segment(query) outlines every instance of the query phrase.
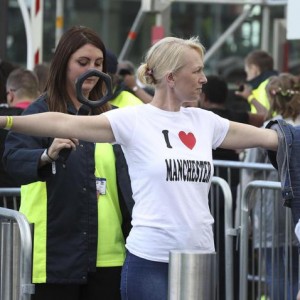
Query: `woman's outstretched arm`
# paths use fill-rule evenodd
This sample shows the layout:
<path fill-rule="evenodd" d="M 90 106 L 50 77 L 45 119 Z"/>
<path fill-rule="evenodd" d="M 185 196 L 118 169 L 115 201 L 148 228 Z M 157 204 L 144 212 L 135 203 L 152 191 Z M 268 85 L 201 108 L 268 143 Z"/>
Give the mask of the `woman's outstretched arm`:
<path fill-rule="evenodd" d="M 220 148 L 231 149 L 244 149 L 248 148 L 261 147 L 268 150 L 272 150 L 276 151 L 278 147 L 278 137 L 277 132 L 271 129 L 259 128 L 250 125 L 234 122 L 230 122 L 229 130 L 224 140 L 220 146 Z"/>
<path fill-rule="evenodd" d="M 92 142 L 106 142 L 110 143 L 114 142 L 114 136 L 109 121 L 104 115 L 88 116 L 78 116 L 55 112 L 45 112 L 47 113 L 42 113 L 23 116 L 14 116 L 12 117 L 0 116 L 0 128 L 6 128 L 16 132 L 30 135 L 63 138 L 75 138 Z"/>

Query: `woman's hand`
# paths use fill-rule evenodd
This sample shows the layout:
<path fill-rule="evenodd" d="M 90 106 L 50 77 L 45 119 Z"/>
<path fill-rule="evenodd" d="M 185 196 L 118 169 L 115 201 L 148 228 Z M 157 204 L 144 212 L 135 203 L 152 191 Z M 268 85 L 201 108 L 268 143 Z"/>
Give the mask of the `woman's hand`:
<path fill-rule="evenodd" d="M 76 146 L 79 144 L 78 139 L 67 139 L 55 138 L 52 143 L 51 146 L 47 149 L 43 153 L 40 158 L 39 165 L 39 167 L 43 167 L 47 164 L 52 163 L 52 173 L 54 174 L 56 173 L 55 162 L 58 159 L 60 151 L 64 149 L 70 149 L 76 150 Z"/>
<path fill-rule="evenodd" d="M 69 139 L 55 138 L 52 143 L 47 152 L 49 157 L 54 161 L 58 159 L 60 151 L 65 148 L 70 149 L 76 150 L 76 147 L 79 143 L 78 139 L 72 138 L 74 139 Z"/>

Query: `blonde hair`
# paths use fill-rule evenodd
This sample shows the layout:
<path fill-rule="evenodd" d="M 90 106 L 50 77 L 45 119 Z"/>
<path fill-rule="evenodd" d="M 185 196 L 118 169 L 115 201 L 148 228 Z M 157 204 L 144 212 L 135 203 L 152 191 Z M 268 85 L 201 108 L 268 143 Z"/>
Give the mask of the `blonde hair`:
<path fill-rule="evenodd" d="M 266 89 L 271 106 L 271 111 L 276 112 L 276 114 L 280 114 L 284 118 L 292 118 L 294 121 L 300 113 L 300 82 L 299 78 L 291 74 L 287 73 L 282 73 L 277 76 L 270 77 L 267 85 Z"/>
<path fill-rule="evenodd" d="M 175 72 L 183 67 L 187 48 L 195 49 L 200 55 L 202 59 L 203 58 L 205 50 L 203 46 L 199 41 L 199 37 L 192 37 L 188 39 L 184 39 L 173 37 L 165 37 L 156 43 L 150 48 L 146 54 L 144 63 L 140 65 L 137 71 L 137 76 L 140 81 L 144 84 L 149 85 L 155 85 L 161 82 L 162 78 L 169 72 Z"/>

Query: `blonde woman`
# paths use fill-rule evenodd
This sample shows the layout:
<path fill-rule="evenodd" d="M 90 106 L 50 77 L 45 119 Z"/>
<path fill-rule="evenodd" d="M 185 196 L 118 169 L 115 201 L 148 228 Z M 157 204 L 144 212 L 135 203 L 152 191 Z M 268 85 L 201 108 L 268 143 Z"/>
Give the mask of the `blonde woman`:
<path fill-rule="evenodd" d="M 208 195 L 213 174 L 212 149 L 219 147 L 230 149 L 238 149 L 250 147 L 260 147 L 277 150 L 278 138 L 275 131 L 268 129 L 261 129 L 248 125 L 232 122 L 200 108 L 183 107 L 183 103 L 199 101 L 202 86 L 206 83 L 203 60 L 204 48 L 197 38 L 182 39 L 174 37 L 166 37 L 152 46 L 146 54 L 145 61 L 138 69 L 138 77 L 141 82 L 155 87 L 155 93 L 152 101 L 148 104 L 114 110 L 104 113 L 99 116 L 73 116 L 57 113 L 47 113 L 31 116 L 8 118 L 0 116 L 0 126 L 27 134 L 74 138 L 97 142 L 117 143 L 122 146 L 128 165 L 135 204 L 132 213 L 132 229 L 126 242 L 127 253 L 122 272 L 121 287 L 122 299 L 167 300 L 169 250 L 174 249 L 197 249 L 212 253 L 215 249 L 213 239 L 212 225 L 214 221 L 208 206 Z"/>

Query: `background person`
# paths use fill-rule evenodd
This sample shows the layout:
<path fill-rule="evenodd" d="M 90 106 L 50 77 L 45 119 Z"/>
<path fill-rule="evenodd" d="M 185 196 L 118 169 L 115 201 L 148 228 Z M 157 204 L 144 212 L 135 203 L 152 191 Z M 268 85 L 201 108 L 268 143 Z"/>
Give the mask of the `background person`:
<path fill-rule="evenodd" d="M 247 55 L 245 59 L 245 71 L 247 75 L 247 80 L 245 84 L 241 86 L 241 90 L 235 93 L 247 100 L 250 105 L 251 112 L 263 114 L 267 117 L 270 109 L 270 105 L 268 99 L 265 88 L 268 82 L 268 77 L 279 74 L 274 69 L 274 61 L 272 56 L 268 52 L 261 50 L 254 50 Z"/>
<path fill-rule="evenodd" d="M 35 75 L 32 71 L 22 68 L 16 68 L 9 74 L 6 83 L 6 92 L 7 106 L 0 107 L 0 115 L 19 115 L 35 100 L 36 100 L 39 94 L 37 77 Z M 2 161 L 2 156 L 3 156 L 5 140 L 7 135 L 7 130 L 1 129 L 0 130 L 0 187 L 19 187 L 15 180 L 5 171 Z M 15 207 L 16 210 L 19 207 Z"/>
<path fill-rule="evenodd" d="M 39 86 L 38 79 L 35 73 L 29 70 L 21 68 L 19 68 L 12 71 L 9 75 L 7 79 L 6 88 L 6 94 L 8 107 L 14 107 L 18 108 L 25 109 L 35 100 L 36 100 L 39 95 Z"/>
<path fill-rule="evenodd" d="M 107 50 L 107 72 L 110 76 L 112 80 L 113 92 L 113 94 L 112 99 L 109 100 L 110 104 L 117 107 L 132 106 L 143 104 L 143 101 L 132 93 L 128 91 L 124 84 L 122 82 L 117 74 L 118 61 L 116 56 L 111 50 Z"/>
<path fill-rule="evenodd" d="M 127 90 L 135 95 L 141 99 L 144 103 L 148 103 L 151 102 L 153 95 L 154 91 L 153 90 L 150 86 L 142 85 L 140 81 L 136 79 L 136 74 L 135 67 L 133 63 L 129 61 L 122 61 L 118 63 L 117 74 L 119 77 L 126 90 Z"/>
<path fill-rule="evenodd" d="M 102 299 L 113 300 L 120 299 L 120 275 L 125 256 L 124 240 L 128 233 L 131 219 L 124 200 L 124 181 L 119 179 L 114 150 L 111 144 L 101 144 L 63 137 L 53 139 L 46 135 L 38 137 L 12 133 L 7 137 L 4 161 L 9 172 L 21 185 L 21 205 L 20 210 L 34 226 L 33 281 L 35 288 L 34 300 L 45 300 L 49 299 L 74 300 Z M 86 27 L 76 26 L 66 31 L 61 38 L 55 52 L 50 66 L 49 77 L 45 91 L 23 114 L 29 115 L 50 111 L 59 112 L 65 115 L 76 115 L 81 106 L 76 95 L 75 82 L 78 77 L 91 68 L 106 72 L 106 50 L 102 41 L 94 31 Z M 84 96 L 91 100 L 97 100 L 103 96 L 104 88 L 103 81 L 97 77 L 90 77 L 84 81 L 82 88 Z M 98 115 L 112 108 L 108 103 L 91 110 L 91 115 Z M 67 159 L 61 154 L 62 150 L 71 148 L 78 144 L 76 151 L 72 151 Z M 40 126 L 42 122 L 36 122 L 36 127 Z"/>
<path fill-rule="evenodd" d="M 122 271 L 121 290 L 123 299 L 131 299 L 158 300 L 167 299 L 168 287 L 168 267 L 169 253 L 171 249 L 194 249 L 210 252 L 215 252 L 212 229 L 213 219 L 208 206 L 208 196 L 213 170 L 212 149 L 219 147 L 234 149 L 253 147 L 262 147 L 276 151 L 278 144 L 278 136 L 274 130 L 263 129 L 240 123 L 230 121 L 210 112 L 197 108 L 184 108 L 182 103 L 198 101 L 202 87 L 206 83 L 203 60 L 204 49 L 197 38 L 183 39 L 172 37 L 166 37 L 154 44 L 146 54 L 145 62 L 137 69 L 140 82 L 155 85 L 155 94 L 150 104 L 111 110 L 99 116 L 72 116 L 55 112 L 26 116 L 20 116 L 12 118 L 0 117 L 0 127 L 28 134 L 85 139 L 92 142 L 108 142 L 122 145 L 128 166 L 135 205 L 132 212 L 132 228 L 126 241 L 127 255 Z M 37 128 L 35 125 L 38 120 L 41 124 Z"/>

